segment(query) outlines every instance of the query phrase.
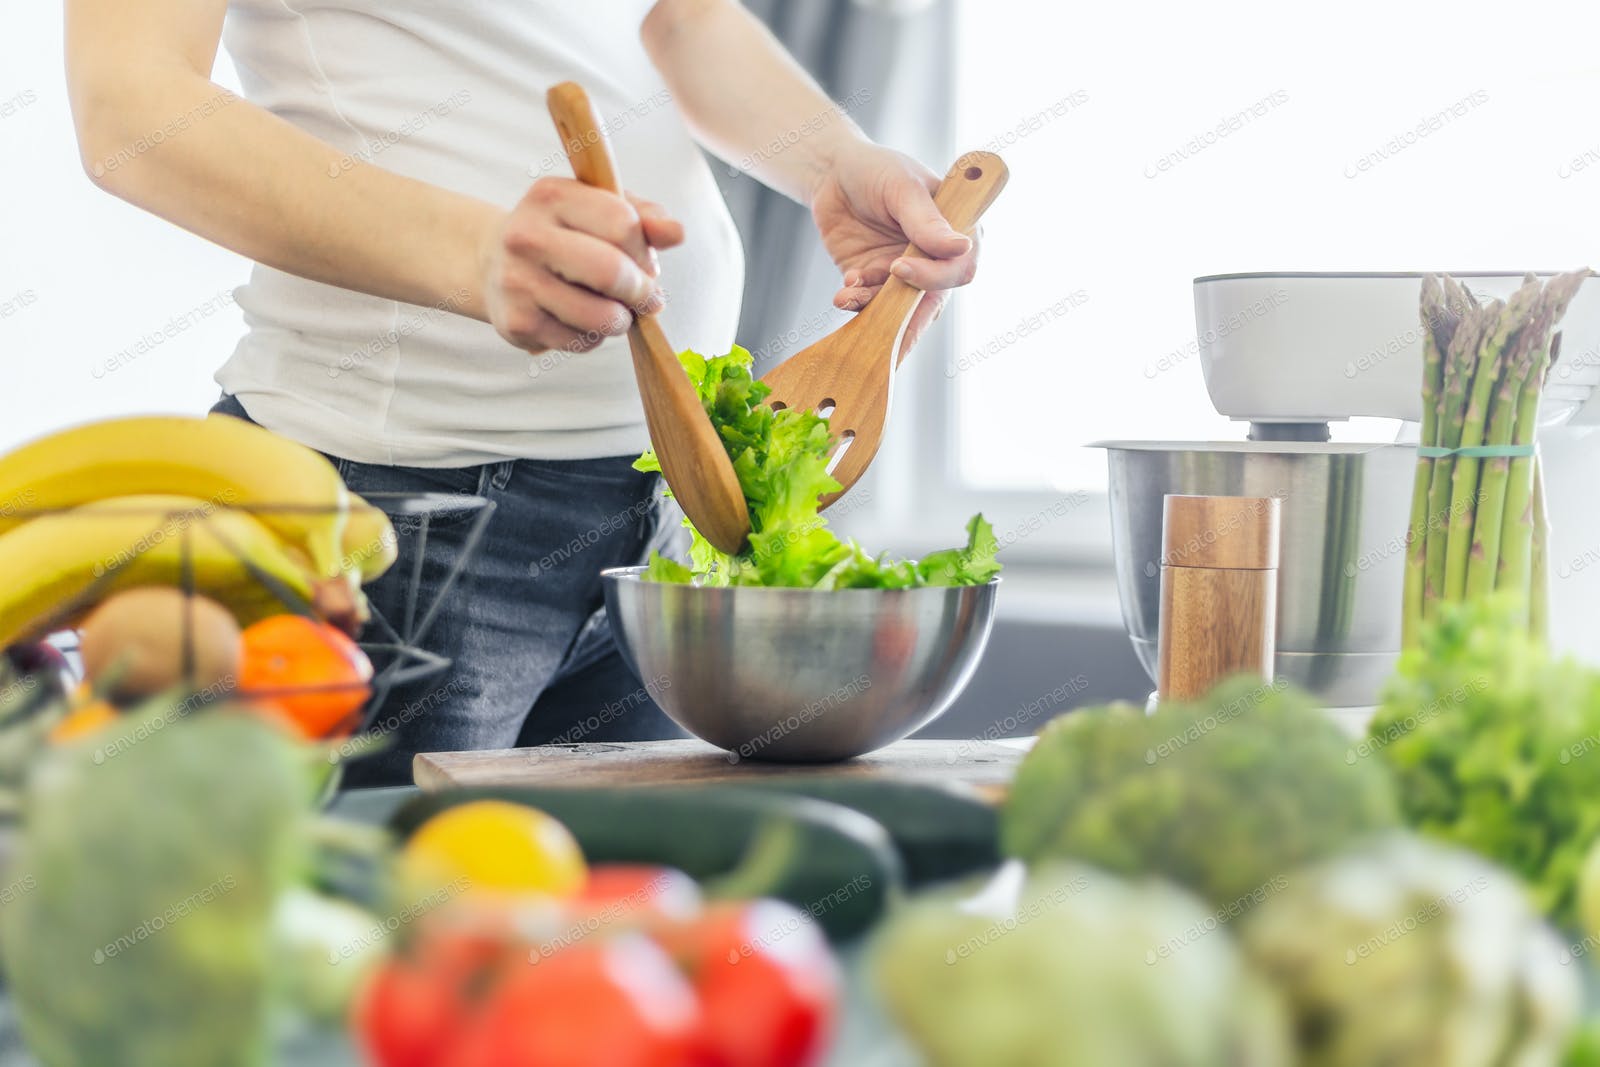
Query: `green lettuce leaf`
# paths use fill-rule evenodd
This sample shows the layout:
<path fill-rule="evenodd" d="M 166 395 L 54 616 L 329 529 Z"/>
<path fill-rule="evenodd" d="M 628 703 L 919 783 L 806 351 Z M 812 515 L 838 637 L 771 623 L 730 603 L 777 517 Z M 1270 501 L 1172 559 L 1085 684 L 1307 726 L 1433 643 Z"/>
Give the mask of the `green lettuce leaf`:
<path fill-rule="evenodd" d="M 654 555 L 644 576 L 647 580 L 720 586 L 773 586 L 830 589 L 857 588 L 906 588 L 930 585 L 971 585 L 988 583 L 999 573 L 998 542 L 989 523 L 979 514 L 967 525 L 968 545 L 935 553 L 920 563 L 871 557 L 854 542 L 838 538 L 818 509 L 819 498 L 841 487 L 827 470 L 832 439 L 826 419 L 810 411 L 772 410 L 765 402 L 771 388 L 752 377 L 750 352 L 737 346 L 727 355 L 709 358 L 689 350 L 678 355 L 731 460 L 750 511 L 752 531 L 747 548 L 735 557 L 717 550 L 686 522 L 693 534 L 689 567 Z M 660 472 L 657 456 L 647 451 L 634 465 L 639 471 Z"/>

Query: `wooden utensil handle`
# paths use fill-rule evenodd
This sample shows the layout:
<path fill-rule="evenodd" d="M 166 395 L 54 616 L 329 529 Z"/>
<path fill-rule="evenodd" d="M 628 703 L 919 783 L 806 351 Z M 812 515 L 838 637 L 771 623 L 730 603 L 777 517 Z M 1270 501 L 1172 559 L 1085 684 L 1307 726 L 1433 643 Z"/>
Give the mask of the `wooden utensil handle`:
<path fill-rule="evenodd" d="M 991 152 L 975 151 L 964 154 L 949 170 L 934 195 L 935 204 L 956 232 L 970 235 L 983 215 L 996 199 L 1006 184 L 1009 176 L 1008 168 L 999 156 Z M 913 243 L 908 245 L 903 255 L 908 258 L 930 258 Z"/>
<path fill-rule="evenodd" d="M 1005 186 L 1009 175 L 1005 162 L 995 153 L 975 151 L 962 155 L 947 173 L 934 195 L 934 202 L 954 230 L 971 235 L 983 215 Z M 858 317 L 887 324 L 896 323 L 895 336 L 899 339 L 924 295 L 923 291 L 892 275 Z M 905 250 L 902 257 L 927 259 L 932 258 L 911 242 Z M 905 358 L 906 352 L 897 340 L 897 364 Z"/>
<path fill-rule="evenodd" d="M 578 180 L 586 184 L 621 195 L 623 191 L 608 140 L 585 90 L 575 82 L 562 82 L 547 91 L 547 106 L 556 126 L 568 159 Z"/>

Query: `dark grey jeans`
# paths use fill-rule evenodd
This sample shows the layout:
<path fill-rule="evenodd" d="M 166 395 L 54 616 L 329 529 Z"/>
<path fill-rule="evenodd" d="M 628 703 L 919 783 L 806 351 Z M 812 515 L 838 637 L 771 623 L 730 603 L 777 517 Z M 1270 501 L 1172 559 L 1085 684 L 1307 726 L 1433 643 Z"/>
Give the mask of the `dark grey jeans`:
<path fill-rule="evenodd" d="M 602 568 L 643 562 L 652 546 L 671 541 L 677 522 L 663 530 L 657 476 L 633 471 L 630 456 L 568 461 L 514 460 L 465 468 L 411 468 L 364 464 L 330 456 L 351 489 L 360 494 L 397 491 L 481 495 L 498 505 L 475 554 L 420 645 L 454 662 L 448 673 L 394 689 L 378 711 L 374 728 L 393 735 L 389 749 L 349 765 L 344 782 L 353 787 L 410 783 L 412 755 L 421 752 L 520 747 L 544 743 L 660 739 L 684 735 L 659 709 L 615 649 L 603 607 Z M 417 602 L 425 610 L 459 556 L 473 513 L 431 517 Z M 417 531 L 399 523 L 398 564 L 366 590 L 373 607 L 399 629 L 417 550 Z M 212 410 L 248 419 L 244 407 L 227 395 Z"/>

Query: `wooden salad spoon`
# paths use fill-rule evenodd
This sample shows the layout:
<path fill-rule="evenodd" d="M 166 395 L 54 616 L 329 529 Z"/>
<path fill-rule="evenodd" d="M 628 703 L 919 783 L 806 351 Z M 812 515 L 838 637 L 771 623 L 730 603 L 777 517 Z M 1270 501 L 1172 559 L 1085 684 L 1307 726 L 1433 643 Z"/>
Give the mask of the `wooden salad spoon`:
<path fill-rule="evenodd" d="M 653 314 L 635 313 L 628 334 L 637 383 L 641 394 L 649 435 L 668 487 L 695 528 L 715 547 L 730 554 L 742 550 L 751 529 L 746 501 L 727 451 L 706 413 L 691 382 Z M 565 82 L 549 89 L 546 100 L 576 177 L 585 184 L 624 195 L 609 143 L 586 92 L 574 82 Z"/>

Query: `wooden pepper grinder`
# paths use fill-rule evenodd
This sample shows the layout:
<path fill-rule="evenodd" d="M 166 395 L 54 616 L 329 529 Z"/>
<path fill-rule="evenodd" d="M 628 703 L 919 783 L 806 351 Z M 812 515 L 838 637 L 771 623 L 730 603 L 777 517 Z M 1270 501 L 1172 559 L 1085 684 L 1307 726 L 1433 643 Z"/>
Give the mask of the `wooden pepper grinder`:
<path fill-rule="evenodd" d="M 1164 497 L 1164 514 L 1159 631 L 1158 700 L 1190 700 L 1200 697 L 1229 675 L 1250 672 L 1272 681 L 1275 641 L 1280 502 L 1276 498 L 1170 495 Z"/>

